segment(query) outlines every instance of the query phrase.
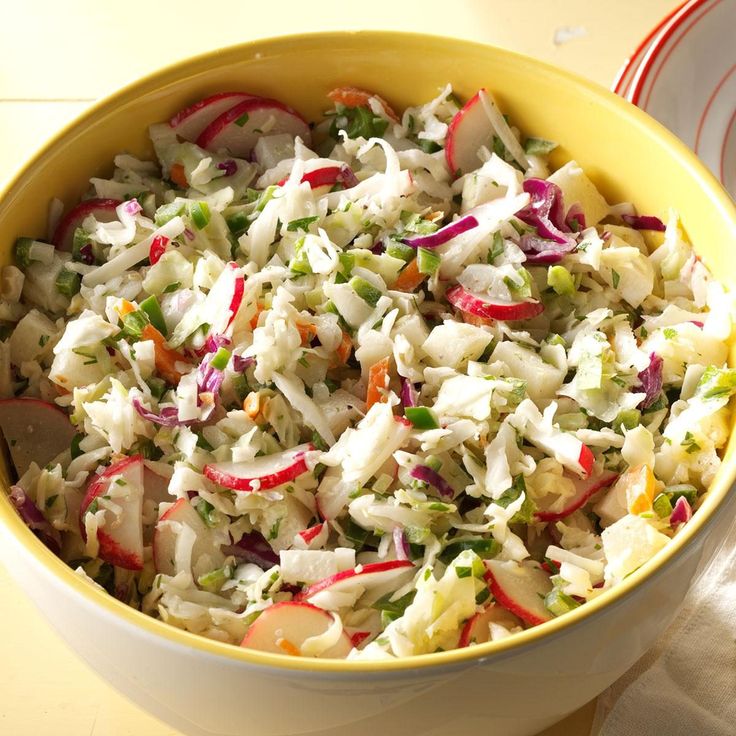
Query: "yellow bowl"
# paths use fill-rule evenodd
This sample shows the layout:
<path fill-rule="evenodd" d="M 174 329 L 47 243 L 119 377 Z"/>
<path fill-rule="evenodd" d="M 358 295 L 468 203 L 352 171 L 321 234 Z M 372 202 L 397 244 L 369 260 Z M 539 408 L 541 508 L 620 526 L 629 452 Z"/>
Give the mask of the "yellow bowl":
<path fill-rule="evenodd" d="M 188 734 L 334 735 L 405 734 L 448 734 L 476 727 L 484 732 L 516 736 L 535 733 L 593 698 L 637 660 L 674 616 L 677 606 L 719 546 L 736 508 L 736 494 L 729 489 L 736 473 L 733 435 L 722 466 L 701 509 L 673 542 L 652 561 L 612 591 L 565 616 L 508 639 L 462 650 L 378 663 L 309 660 L 255 652 L 210 641 L 146 617 L 85 583 L 35 539 L 22 523 L 4 494 L 0 493 L 0 523 L 5 530 L 4 559 L 12 573 L 73 648 L 101 674 L 140 705 Z M 147 125 L 167 119 L 184 105 L 219 90 L 242 89 L 284 99 L 312 120 L 320 118 L 328 89 L 345 82 L 378 91 L 398 108 L 430 99 L 448 80 L 463 98 L 485 85 L 494 92 L 501 107 L 527 133 L 561 141 L 555 164 L 575 157 L 611 201 L 633 200 L 643 212 L 663 213 L 675 206 L 699 255 L 726 284 L 736 284 L 736 210 L 726 193 L 686 147 L 646 114 L 596 85 L 533 60 L 491 47 L 430 36 L 377 32 L 343 32 L 270 39 L 210 53 L 157 72 L 97 104 L 44 147 L 5 190 L 0 205 L 0 262 L 8 262 L 15 236 L 44 234 L 49 199 L 57 195 L 69 206 L 85 191 L 89 177 L 109 173 L 116 152 L 150 153 Z"/>

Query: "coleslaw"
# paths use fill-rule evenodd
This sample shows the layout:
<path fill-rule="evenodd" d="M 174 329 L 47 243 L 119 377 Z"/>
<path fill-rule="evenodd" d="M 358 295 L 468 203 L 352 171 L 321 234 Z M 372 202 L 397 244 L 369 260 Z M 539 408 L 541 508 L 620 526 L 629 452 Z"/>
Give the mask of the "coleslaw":
<path fill-rule="evenodd" d="M 0 280 L 0 424 L 18 477 L 10 497 L 30 529 L 83 577 L 134 608 L 188 631 L 233 644 L 295 656 L 375 659 L 410 656 L 495 641 L 564 614 L 605 592 L 653 557 L 690 519 L 717 471 L 728 434 L 728 402 L 736 387 L 736 371 L 726 365 L 735 302 L 692 251 L 675 211 L 662 220 L 627 203 L 610 204 L 574 160 L 557 167 L 554 142 L 521 134 L 484 89 L 462 106 L 448 84 L 435 99 L 398 114 L 377 94 L 346 86 L 329 93 L 331 107 L 316 126 L 279 101 L 239 92 L 218 93 L 151 127 L 152 157 L 118 154 L 110 178 L 91 178 L 88 196 L 65 213 L 57 199 L 51 205 L 47 238 L 20 238 Z"/>

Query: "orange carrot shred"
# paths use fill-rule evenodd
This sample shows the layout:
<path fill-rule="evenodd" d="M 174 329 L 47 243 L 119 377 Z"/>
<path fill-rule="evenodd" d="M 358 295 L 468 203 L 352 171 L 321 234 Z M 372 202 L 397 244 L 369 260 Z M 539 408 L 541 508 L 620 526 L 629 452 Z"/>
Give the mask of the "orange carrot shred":
<path fill-rule="evenodd" d="M 370 409 L 375 403 L 387 401 L 388 376 L 390 359 L 389 357 L 385 357 L 370 367 L 369 372 L 369 378 L 366 396 L 366 408 Z"/>
<path fill-rule="evenodd" d="M 427 274 L 419 273 L 417 259 L 415 258 L 402 270 L 393 286 L 395 290 L 406 292 L 412 292 L 427 278 Z"/>
<path fill-rule="evenodd" d="M 332 102 L 350 107 L 369 107 L 369 100 L 373 98 L 377 99 L 383 107 L 384 111 L 389 118 L 396 123 L 400 122 L 399 117 L 386 100 L 379 95 L 363 89 L 351 86 L 344 86 L 333 89 L 326 95 Z"/>
<path fill-rule="evenodd" d="M 180 187 L 185 189 L 189 187 L 186 177 L 184 167 L 182 164 L 176 163 L 171 166 L 169 176 L 170 180 Z"/>

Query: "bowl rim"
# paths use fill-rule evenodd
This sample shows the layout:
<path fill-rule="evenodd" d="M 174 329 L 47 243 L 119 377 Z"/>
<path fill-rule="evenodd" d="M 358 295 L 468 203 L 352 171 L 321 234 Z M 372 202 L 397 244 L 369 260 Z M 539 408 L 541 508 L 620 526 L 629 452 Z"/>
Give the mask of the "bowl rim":
<path fill-rule="evenodd" d="M 665 26 L 690 0 L 684 0 L 662 17 L 651 29 L 648 33 L 638 44 L 630 55 L 625 60 L 619 69 L 611 84 L 610 88 L 614 93 L 624 96 L 630 83 L 629 79 L 625 85 L 624 83 L 628 73 L 635 70 L 631 66 L 638 61 L 636 69 L 641 62 L 639 58 L 648 47 L 658 33 L 662 31 Z"/>
<path fill-rule="evenodd" d="M 626 97 L 629 101 L 643 109 L 647 108 L 659 74 L 676 47 L 692 26 L 697 24 L 703 16 L 720 4 L 722 0 L 689 0 L 673 13 L 667 25 L 649 48 L 629 86 Z M 694 19 L 691 25 L 683 29 L 684 24 L 701 9 L 705 9 L 703 14 Z M 666 52 L 669 42 L 682 29 L 683 33 Z M 652 72 L 654 76 L 649 87 L 645 89 Z M 654 68 L 658 61 L 660 65 L 655 72 Z M 646 99 L 642 98 L 646 90 Z M 659 60 L 664 51 L 664 57 Z"/>
<path fill-rule="evenodd" d="M 567 614 L 502 640 L 444 652 L 383 660 L 351 660 L 302 658 L 262 652 L 206 638 L 151 617 L 127 605 L 85 580 L 41 543 L 24 524 L 5 493 L 0 493 L 0 525 L 33 561 L 44 566 L 57 580 L 82 598 L 87 605 L 101 608 L 140 632 L 205 655 L 224 657 L 232 662 L 281 672 L 327 675 L 378 675 L 442 669 L 504 659 L 549 638 L 553 638 L 619 604 L 673 563 L 687 545 L 709 525 L 731 491 L 736 489 L 721 467 L 703 502 L 691 520 L 664 549 L 615 587 Z M 593 98 L 599 107 L 624 111 L 633 125 L 658 138 L 693 179 L 693 184 L 705 188 L 716 206 L 731 223 L 736 237 L 736 206 L 715 178 L 686 146 L 663 126 L 644 112 L 603 87 L 578 75 L 522 54 L 479 42 L 411 32 L 371 30 L 343 30 L 277 36 L 250 41 L 202 53 L 167 65 L 133 81 L 99 100 L 53 135 L 10 179 L 0 192 L 0 214 L 7 207 L 36 167 L 69 137 L 81 134 L 85 127 L 122 105 L 162 87 L 200 74 L 209 66 L 223 66 L 257 54 L 273 54 L 300 47 L 324 50 L 347 41 L 366 49 L 381 45 L 412 47 L 427 46 L 476 50 L 528 69 L 539 76 L 547 76 Z"/>

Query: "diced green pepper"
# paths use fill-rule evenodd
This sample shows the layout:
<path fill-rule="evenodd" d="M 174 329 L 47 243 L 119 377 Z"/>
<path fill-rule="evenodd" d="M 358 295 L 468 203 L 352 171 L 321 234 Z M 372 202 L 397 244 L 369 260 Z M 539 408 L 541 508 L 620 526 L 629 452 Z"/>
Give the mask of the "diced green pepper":
<path fill-rule="evenodd" d="M 468 550 L 473 552 L 482 559 L 491 559 L 497 556 L 501 550 L 501 545 L 494 539 L 464 539 L 450 542 L 439 556 L 440 560 L 447 564 L 451 563 L 461 552 Z"/>
<path fill-rule="evenodd" d="M 653 510 L 655 511 L 660 518 L 666 518 L 672 513 L 673 507 L 669 497 L 666 493 L 660 493 L 654 498 L 652 505 Z"/>
<path fill-rule="evenodd" d="M 72 242 L 72 260 L 78 262 L 85 262 L 86 260 L 82 254 L 82 248 L 90 244 L 89 235 L 82 227 L 77 227 L 74 232 Z"/>
<path fill-rule="evenodd" d="M 56 289 L 62 294 L 70 298 L 79 292 L 81 287 L 81 276 L 77 273 L 68 270 L 64 268 L 59 272 L 55 282 Z"/>
<path fill-rule="evenodd" d="M 677 484 L 675 485 L 667 486 L 664 491 L 670 498 L 673 505 L 680 497 L 684 497 L 688 502 L 691 507 L 696 503 L 698 495 L 697 489 L 690 484 Z"/>
<path fill-rule="evenodd" d="M 426 430 L 431 429 L 438 429 L 440 426 L 438 419 L 434 411 L 427 407 L 406 407 L 404 411 L 406 417 L 416 429 Z"/>
<path fill-rule="evenodd" d="M 430 250 L 420 247 L 417 252 L 417 266 L 420 273 L 432 275 L 438 270 L 441 262 L 441 257 L 437 254 Z"/>
<path fill-rule="evenodd" d="M 615 418 L 613 424 L 613 429 L 620 433 L 621 426 L 628 430 L 632 429 L 640 424 L 641 416 L 641 411 L 635 409 L 621 411 Z"/>
<path fill-rule="evenodd" d="M 547 283 L 558 295 L 569 296 L 573 295 L 576 291 L 573 278 L 569 271 L 564 266 L 554 265 L 549 268 L 547 274 Z"/>
<path fill-rule="evenodd" d="M 197 202 L 194 202 L 189 205 L 189 213 L 193 223 L 197 229 L 202 230 L 207 226 L 211 219 L 211 215 L 208 204 L 202 200 Z"/>
<path fill-rule="evenodd" d="M 224 370 L 227 366 L 232 353 L 223 347 L 219 347 L 216 353 L 210 361 L 210 366 L 218 370 Z"/>
<path fill-rule="evenodd" d="M 347 279 L 352 275 L 352 271 L 354 267 L 355 263 L 355 254 L 347 252 L 344 252 L 339 254 L 338 258 L 340 263 L 341 270 Z"/>
<path fill-rule="evenodd" d="M 386 249 L 386 253 L 391 256 L 403 260 L 408 263 L 416 257 L 416 249 L 399 241 L 391 239 Z"/>
<path fill-rule="evenodd" d="M 34 241 L 32 238 L 22 237 L 16 240 L 14 248 L 14 253 L 15 259 L 19 266 L 26 268 L 30 265 L 31 261 L 30 256 L 30 250 Z"/>
<path fill-rule="evenodd" d="M 383 293 L 368 281 L 358 276 L 355 276 L 350 279 L 349 284 L 359 297 L 372 307 L 375 307 Z"/>
<path fill-rule="evenodd" d="M 555 588 L 546 595 L 544 601 L 545 607 L 555 616 L 559 616 L 572 610 L 582 605 L 570 596 L 560 590 Z"/>
<path fill-rule="evenodd" d="M 161 308 L 156 296 L 152 295 L 140 303 L 140 308 L 147 316 L 150 322 L 164 337 L 168 337 L 168 331 Z"/>
<path fill-rule="evenodd" d="M 175 217 L 181 215 L 184 210 L 185 206 L 183 202 L 172 202 L 174 203 L 165 204 L 159 207 L 155 212 L 154 219 L 155 224 L 160 227 Z"/>
<path fill-rule="evenodd" d="M 247 231 L 250 223 L 248 215 L 244 211 L 240 211 L 231 215 L 226 218 L 226 223 L 233 236 L 238 237 Z"/>
<path fill-rule="evenodd" d="M 135 339 L 140 339 L 143 331 L 150 321 L 147 314 L 140 310 L 136 310 L 126 314 L 122 317 L 123 329 L 126 335 Z"/>

